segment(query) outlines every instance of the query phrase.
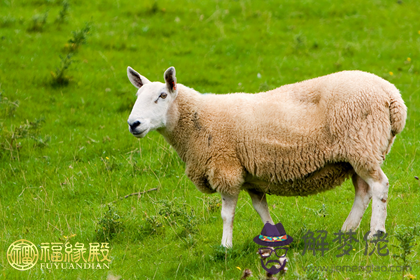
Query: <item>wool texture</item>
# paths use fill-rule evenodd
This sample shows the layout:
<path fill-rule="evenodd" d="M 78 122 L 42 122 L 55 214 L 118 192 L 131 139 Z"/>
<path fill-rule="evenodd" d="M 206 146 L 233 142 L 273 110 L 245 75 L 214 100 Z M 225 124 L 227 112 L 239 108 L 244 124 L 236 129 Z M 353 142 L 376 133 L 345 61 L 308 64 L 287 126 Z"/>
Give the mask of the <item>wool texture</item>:
<path fill-rule="evenodd" d="M 178 84 L 178 95 L 168 111 L 166 128 L 157 129 L 173 147 L 186 165 L 186 173 L 199 190 L 205 193 L 215 192 L 236 195 L 243 189 L 254 189 L 265 193 L 285 196 L 308 195 L 331 189 L 341 184 L 356 172 L 361 177 L 379 178 L 379 170 L 397 134 L 404 130 L 407 114 L 407 109 L 397 88 L 387 81 L 375 75 L 360 71 L 344 71 L 293 84 L 283 86 L 273 90 L 255 94 L 237 93 L 220 95 L 210 94 L 203 95 L 188 87 Z"/>

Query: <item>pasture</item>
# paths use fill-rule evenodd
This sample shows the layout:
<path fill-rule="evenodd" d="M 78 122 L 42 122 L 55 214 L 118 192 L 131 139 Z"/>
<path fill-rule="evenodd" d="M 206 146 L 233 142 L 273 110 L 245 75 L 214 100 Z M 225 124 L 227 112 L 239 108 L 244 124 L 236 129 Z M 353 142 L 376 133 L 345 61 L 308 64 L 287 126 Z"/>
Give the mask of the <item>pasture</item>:
<path fill-rule="evenodd" d="M 350 180 L 332 191 L 307 197 L 286 197 L 268 196 L 269 209 L 275 222 L 281 221 L 294 242 L 288 253 L 288 271 L 278 279 L 395 279 L 420 277 L 420 181 L 414 177 L 420 177 L 420 41 L 419 6 L 416 0 L 331 1 L 192 1 L 188 0 L 140 1 L 83 1 L 33 0 L 21 1 L 3 0 L 0 7 L 0 279 L 104 279 L 120 276 L 124 279 L 239 279 L 247 267 L 254 273 L 250 279 L 263 279 L 265 274 L 256 253 L 259 247 L 252 240 L 264 227 L 247 193 L 241 193 L 236 211 L 233 233 L 233 249 L 221 249 L 222 225 L 219 196 L 201 194 L 184 174 L 184 165 L 176 153 L 156 131 L 139 140 L 128 132 L 127 119 L 135 100 L 136 90 L 127 79 L 126 68 L 130 65 L 151 81 L 163 81 L 163 72 L 170 66 L 176 66 L 178 82 L 204 93 L 257 92 L 339 71 L 357 69 L 373 73 L 397 85 L 408 108 L 408 117 L 405 129 L 397 138 L 382 167 L 390 182 L 387 226 L 389 255 L 365 254 L 364 234 L 369 230 L 371 207 L 367 209 L 356 235 L 358 240 L 348 256 L 338 257 L 340 244 L 332 241 L 348 215 L 354 200 L 354 190 Z M 40 264 L 26 271 L 17 271 L 7 261 L 7 249 L 18 239 L 27 239 L 39 247 L 42 242 L 80 243 L 109 242 L 110 269 L 41 269 Z M 406 247 L 413 246 L 405 261 L 413 270 L 404 273 L 395 271 L 330 271 L 336 266 L 399 266 L 404 263 L 396 255 L 403 253 L 398 236 L 414 236 Z M 304 254 L 303 236 L 307 231 L 328 230 L 329 250 L 321 257 L 321 252 Z M 308 267 L 330 267 L 329 271 L 308 271 Z M 141 195 L 124 196 L 157 188 Z"/>

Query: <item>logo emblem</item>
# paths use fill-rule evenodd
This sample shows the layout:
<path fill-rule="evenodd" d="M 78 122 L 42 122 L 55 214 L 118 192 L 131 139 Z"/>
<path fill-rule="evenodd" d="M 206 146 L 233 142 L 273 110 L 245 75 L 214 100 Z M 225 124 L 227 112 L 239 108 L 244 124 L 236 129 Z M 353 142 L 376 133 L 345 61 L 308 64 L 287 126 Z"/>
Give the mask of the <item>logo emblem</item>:
<path fill-rule="evenodd" d="M 14 242 L 10 245 L 7 251 L 7 258 L 10 265 L 14 268 L 21 271 L 27 270 L 33 267 L 37 263 L 39 255 L 38 252 L 38 248 L 31 242 L 25 239 L 21 239 Z"/>
<path fill-rule="evenodd" d="M 270 274 L 276 274 L 285 269 L 287 261 L 286 255 L 288 250 L 288 246 L 293 240 L 292 236 L 287 235 L 285 230 L 283 226 L 280 222 L 275 225 L 273 225 L 267 222 L 264 226 L 260 234 L 255 237 L 253 241 L 259 245 L 268 246 L 264 248 L 259 248 L 258 253 L 260 255 L 262 267 Z"/>

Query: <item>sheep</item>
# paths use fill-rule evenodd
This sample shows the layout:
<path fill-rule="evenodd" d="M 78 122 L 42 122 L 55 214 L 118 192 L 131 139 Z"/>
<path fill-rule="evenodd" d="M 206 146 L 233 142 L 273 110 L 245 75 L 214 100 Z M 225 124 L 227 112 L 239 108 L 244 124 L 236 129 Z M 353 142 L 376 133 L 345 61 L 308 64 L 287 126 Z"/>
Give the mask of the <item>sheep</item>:
<path fill-rule="evenodd" d="M 224 95 L 202 94 L 177 82 L 175 67 L 168 68 L 164 74 L 165 83 L 151 82 L 128 66 L 127 71 L 129 80 L 138 89 L 136 102 L 128 119 L 129 130 L 136 138 L 143 138 L 152 130 L 157 130 L 176 151 L 185 164 L 185 173 L 202 193 L 219 193 L 222 198 L 222 209 L 223 229 L 222 246 L 231 247 L 234 215 L 239 192 L 244 189 L 249 193 L 254 208 L 264 222 L 274 223 L 269 212 L 266 199 L 267 193 L 282 196 L 306 196 L 335 188 L 351 177 L 355 190 L 354 204 L 342 227 L 343 232 L 357 229 L 368 205 L 372 199 L 372 212 L 370 226 L 370 238 L 379 231 L 385 233 L 386 210 L 388 197 L 389 182 L 381 167 L 397 135 L 405 126 L 407 110 L 399 92 L 394 85 L 376 75 L 360 71 L 344 71 L 280 87 L 269 91 L 256 94 L 237 93 Z"/>

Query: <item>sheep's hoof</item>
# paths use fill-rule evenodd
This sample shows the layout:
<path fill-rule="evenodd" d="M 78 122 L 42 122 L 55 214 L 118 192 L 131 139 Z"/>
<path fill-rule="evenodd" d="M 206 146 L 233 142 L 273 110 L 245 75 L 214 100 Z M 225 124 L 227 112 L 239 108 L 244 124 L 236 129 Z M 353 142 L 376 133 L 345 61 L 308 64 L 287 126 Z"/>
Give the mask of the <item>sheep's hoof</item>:
<path fill-rule="evenodd" d="M 386 232 L 381 230 L 378 230 L 377 232 L 377 236 L 382 237 L 384 236 Z"/>
<path fill-rule="evenodd" d="M 368 237 L 368 240 L 372 240 L 376 238 L 374 237 L 378 237 L 376 239 L 383 237 L 386 233 L 386 231 L 384 230 L 378 230 L 376 231 L 371 231 Z"/>

